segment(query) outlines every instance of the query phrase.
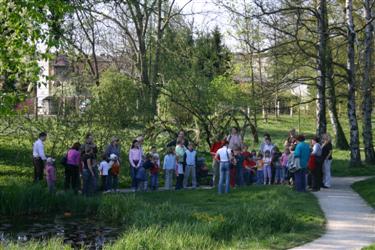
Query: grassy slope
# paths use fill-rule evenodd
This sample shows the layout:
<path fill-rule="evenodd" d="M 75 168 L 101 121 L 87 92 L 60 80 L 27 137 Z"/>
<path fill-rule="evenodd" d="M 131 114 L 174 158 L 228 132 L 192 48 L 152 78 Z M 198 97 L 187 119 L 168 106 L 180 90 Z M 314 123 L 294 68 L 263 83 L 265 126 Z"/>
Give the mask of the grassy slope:
<path fill-rule="evenodd" d="M 371 178 L 366 180 L 354 183 L 352 186 L 353 189 L 360 194 L 360 196 L 364 199 L 375 209 L 375 178 Z M 375 250 L 375 244 L 372 245 L 364 248 L 362 249 L 369 250 Z"/>
<path fill-rule="evenodd" d="M 205 190 L 133 194 L 100 196 L 89 199 L 65 194 L 51 196 L 44 190 L 37 186 L 29 188 L 6 190 L 0 194 L 1 204 L 7 204 L 1 207 L 0 214 L 11 213 L 17 214 L 26 212 L 30 214 L 54 212 L 61 212 L 69 208 L 74 214 L 83 212 L 95 215 L 99 219 L 105 219 L 119 222 L 125 226 L 125 232 L 115 244 L 109 247 L 113 249 L 139 249 L 139 247 L 147 249 L 220 249 L 237 248 L 250 249 L 285 249 L 312 240 L 322 234 L 324 230 L 324 220 L 323 215 L 314 196 L 308 193 L 297 193 L 284 186 L 251 187 L 233 190 L 230 195 L 217 195 L 216 190 Z M 18 200 L 12 196 L 18 196 Z M 22 210 L 27 206 L 28 210 Z"/>

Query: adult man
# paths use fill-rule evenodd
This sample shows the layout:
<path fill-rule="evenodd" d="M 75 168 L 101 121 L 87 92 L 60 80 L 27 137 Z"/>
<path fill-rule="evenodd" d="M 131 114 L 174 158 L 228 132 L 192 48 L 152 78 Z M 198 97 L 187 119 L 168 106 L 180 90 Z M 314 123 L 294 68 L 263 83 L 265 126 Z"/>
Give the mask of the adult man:
<path fill-rule="evenodd" d="M 47 160 L 44 150 L 44 146 L 43 142 L 46 140 L 47 136 L 48 135 L 44 132 L 40 132 L 38 140 L 35 141 L 33 145 L 33 155 L 34 175 L 34 182 L 37 182 L 43 179 L 45 161 Z"/>

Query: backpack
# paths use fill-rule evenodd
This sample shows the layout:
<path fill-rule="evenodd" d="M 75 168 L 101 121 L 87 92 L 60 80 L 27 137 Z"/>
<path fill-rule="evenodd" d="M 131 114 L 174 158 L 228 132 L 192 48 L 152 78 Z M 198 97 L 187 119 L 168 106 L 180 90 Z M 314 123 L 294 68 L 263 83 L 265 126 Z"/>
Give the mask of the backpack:
<path fill-rule="evenodd" d="M 118 174 L 119 176 L 120 169 L 120 165 L 118 161 L 117 161 L 115 162 L 114 162 L 112 166 L 110 171 L 111 175 L 117 176 Z"/>

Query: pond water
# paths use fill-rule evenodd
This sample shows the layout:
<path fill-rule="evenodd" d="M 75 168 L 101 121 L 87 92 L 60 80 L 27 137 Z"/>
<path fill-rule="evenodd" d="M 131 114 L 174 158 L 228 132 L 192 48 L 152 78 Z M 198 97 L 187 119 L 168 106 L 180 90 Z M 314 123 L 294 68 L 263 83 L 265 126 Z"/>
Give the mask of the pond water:
<path fill-rule="evenodd" d="M 103 245 L 113 242 L 123 230 L 118 226 L 104 223 L 93 218 L 68 217 L 60 216 L 56 216 L 54 217 L 20 217 L 8 219 L 6 218 L 0 218 L 0 247 L 10 241 L 16 241 L 21 244 L 31 240 L 36 240 L 40 241 L 55 237 L 61 238 L 65 244 L 70 244 L 73 248 L 78 249 L 83 247 L 87 249 L 101 249 Z"/>

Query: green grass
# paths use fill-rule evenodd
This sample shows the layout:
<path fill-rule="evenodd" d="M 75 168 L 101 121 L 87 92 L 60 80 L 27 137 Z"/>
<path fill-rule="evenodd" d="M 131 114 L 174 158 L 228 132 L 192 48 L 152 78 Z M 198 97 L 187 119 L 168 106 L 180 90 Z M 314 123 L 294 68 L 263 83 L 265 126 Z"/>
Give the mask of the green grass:
<path fill-rule="evenodd" d="M 371 178 L 369 179 L 357 182 L 353 184 L 352 183 L 352 188 L 365 200 L 375 209 L 375 178 Z M 375 250 L 375 244 L 373 244 L 361 249 L 365 250 Z"/>
<path fill-rule="evenodd" d="M 371 206 L 375 208 L 375 178 L 371 178 L 369 179 L 357 182 L 352 185 L 352 187 L 356 192 L 360 194 L 360 196 L 368 202 Z"/>
<path fill-rule="evenodd" d="M 283 249 L 302 244 L 312 240 L 321 235 L 324 230 L 324 218 L 315 197 L 308 193 L 297 193 L 285 186 L 252 187 L 233 190 L 229 195 L 218 195 L 215 190 L 205 190 L 170 192 L 145 193 L 99 196 L 92 198 L 85 198 L 70 194 L 50 195 L 41 186 L 32 186 L 10 187 L 0 193 L 0 202 L 5 205 L 0 208 L 0 215 L 7 215 L 59 213 L 69 209 L 73 214 L 95 215 L 96 219 L 115 221 L 126 227 L 125 231 L 109 249 L 230 249 Z M 38 243 L 32 242 L 33 246 Z"/>

